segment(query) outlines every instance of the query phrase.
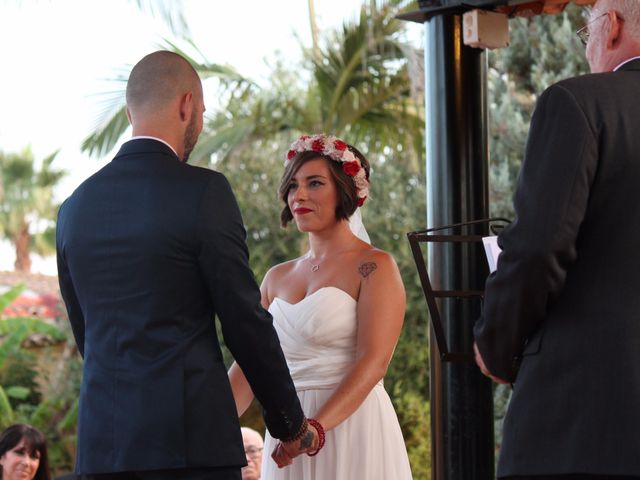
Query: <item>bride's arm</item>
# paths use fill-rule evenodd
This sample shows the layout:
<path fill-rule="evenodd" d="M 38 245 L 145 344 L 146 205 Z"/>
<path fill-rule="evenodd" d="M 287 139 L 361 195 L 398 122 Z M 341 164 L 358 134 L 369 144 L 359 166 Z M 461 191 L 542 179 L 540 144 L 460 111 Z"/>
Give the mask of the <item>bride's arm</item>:
<path fill-rule="evenodd" d="M 239 417 L 243 415 L 245 411 L 249 408 L 254 398 L 254 394 L 245 376 L 237 362 L 234 362 L 228 370 L 228 375 L 238 414 Z M 260 288 L 262 296 L 261 303 L 266 310 L 271 302 L 268 295 L 268 285 L 269 271 L 265 276 Z"/>
<path fill-rule="evenodd" d="M 357 313 L 358 322 L 356 360 L 353 366 L 333 394 L 316 414 L 315 419 L 327 430 L 334 428 L 356 411 L 374 387 L 385 375 L 401 331 L 406 307 L 406 295 L 397 265 L 391 256 L 381 251 L 376 251 L 374 255 L 360 266 L 361 286 L 358 302 Z"/>
<path fill-rule="evenodd" d="M 238 364 L 234 361 L 228 372 L 229 379 L 236 406 L 238 417 L 242 416 L 249 407 L 254 397 L 253 392 L 241 369 Z"/>

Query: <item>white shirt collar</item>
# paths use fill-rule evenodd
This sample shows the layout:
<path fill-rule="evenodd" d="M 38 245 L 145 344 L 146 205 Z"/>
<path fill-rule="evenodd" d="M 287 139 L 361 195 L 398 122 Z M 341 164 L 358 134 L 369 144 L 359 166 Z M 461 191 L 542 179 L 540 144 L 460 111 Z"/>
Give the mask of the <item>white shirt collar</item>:
<path fill-rule="evenodd" d="M 135 136 L 131 138 L 126 142 L 139 139 L 150 139 L 158 141 L 166 145 L 178 156 L 177 153 L 173 147 L 163 139 L 151 136 Z"/>
<path fill-rule="evenodd" d="M 615 67 L 613 71 L 617 71 L 619 69 L 624 65 L 627 63 L 628 63 L 637 59 L 640 59 L 640 56 L 636 56 L 628 59 L 619 64 L 617 67 Z"/>

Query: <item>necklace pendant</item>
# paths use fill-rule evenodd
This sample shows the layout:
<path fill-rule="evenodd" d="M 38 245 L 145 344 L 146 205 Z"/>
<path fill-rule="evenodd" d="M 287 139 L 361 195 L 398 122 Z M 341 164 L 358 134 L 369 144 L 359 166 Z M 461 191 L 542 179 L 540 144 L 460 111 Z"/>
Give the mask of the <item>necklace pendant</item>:
<path fill-rule="evenodd" d="M 311 272 L 315 272 L 319 270 L 319 265 L 316 265 L 312 264 Z"/>

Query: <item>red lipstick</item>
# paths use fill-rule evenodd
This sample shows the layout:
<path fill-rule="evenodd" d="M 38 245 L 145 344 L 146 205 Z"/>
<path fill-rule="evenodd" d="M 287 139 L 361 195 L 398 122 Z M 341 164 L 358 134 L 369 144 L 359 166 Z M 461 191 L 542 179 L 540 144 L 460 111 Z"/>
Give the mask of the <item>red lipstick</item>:
<path fill-rule="evenodd" d="M 303 215 L 312 212 L 312 210 L 303 207 L 299 207 L 299 208 L 294 209 L 294 213 L 299 215 Z"/>

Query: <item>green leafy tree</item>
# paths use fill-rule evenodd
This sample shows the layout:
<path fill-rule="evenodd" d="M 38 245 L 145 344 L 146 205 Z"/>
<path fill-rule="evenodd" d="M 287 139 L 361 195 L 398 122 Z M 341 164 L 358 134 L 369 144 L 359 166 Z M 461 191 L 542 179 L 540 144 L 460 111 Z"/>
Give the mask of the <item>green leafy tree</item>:
<path fill-rule="evenodd" d="M 387 145 L 404 145 L 405 159 L 417 170 L 423 147 L 423 128 L 422 99 L 410 94 L 420 89 L 413 88 L 409 74 L 408 59 L 415 60 L 416 52 L 403 39 L 403 23 L 395 18 L 404 3 L 396 0 L 363 6 L 357 22 L 345 23 L 341 29 L 326 32 L 319 57 L 307 50 L 304 63 L 287 71 L 277 67 L 269 85 L 263 87 L 239 74 L 234 68 L 208 62 L 192 42 L 186 40 L 189 50 L 198 53 L 198 59 L 169 41 L 163 46 L 188 58 L 204 80 L 214 79 L 220 89 L 217 101 L 221 106 L 206 124 L 190 161 L 208 166 L 212 159 L 224 161 L 243 149 L 253 147 L 252 142 L 266 140 L 279 141 L 278 135 L 287 131 L 286 142 L 301 132 L 329 132 L 347 137 L 355 143 L 365 140 L 372 150 L 380 151 Z M 104 111 L 97 130 L 85 139 L 81 148 L 91 154 L 103 155 L 115 145 L 128 126 L 124 105 L 124 87 L 127 79 L 123 76 L 115 80 L 120 86 L 104 96 Z"/>
<path fill-rule="evenodd" d="M 30 255 L 33 250 L 41 254 L 51 254 L 54 250 L 54 222 L 57 210 L 53 197 L 53 189 L 64 175 L 64 171 L 53 168 L 52 164 L 57 152 L 45 158 L 41 163 L 40 167 L 36 168 L 34 156 L 30 148 L 26 148 L 20 154 L 5 154 L 0 152 L 0 234 L 14 245 L 16 254 L 15 269 L 21 271 L 30 271 L 31 265 Z"/>
<path fill-rule="evenodd" d="M 81 363 L 74 346 L 74 341 L 68 322 L 59 322 L 63 327 L 56 326 L 31 317 L 17 317 L 5 318 L 0 315 L 0 430 L 15 422 L 29 423 L 42 431 L 46 436 L 49 449 L 50 462 L 59 473 L 73 470 L 76 441 L 77 409 L 81 372 Z M 53 340 L 54 346 L 39 348 L 38 354 L 41 358 L 39 362 L 34 351 L 25 347 L 25 339 L 34 334 L 46 335 Z M 17 285 L 0 295 L 0 313 L 20 295 L 25 286 Z M 43 375 L 41 364 L 55 365 L 49 375 Z"/>
<path fill-rule="evenodd" d="M 45 335 L 56 341 L 64 340 L 64 334 L 55 326 L 33 317 L 14 317 L 4 318 L 1 313 L 24 291 L 24 285 L 17 285 L 0 295 L 0 387 L 7 398 L 10 406 L 14 408 L 21 406 L 27 407 L 37 405 L 42 398 L 35 379 L 38 374 L 34 356 L 23 348 L 23 344 L 28 337 L 35 334 Z M 11 410 L 9 417 L 13 417 Z"/>

